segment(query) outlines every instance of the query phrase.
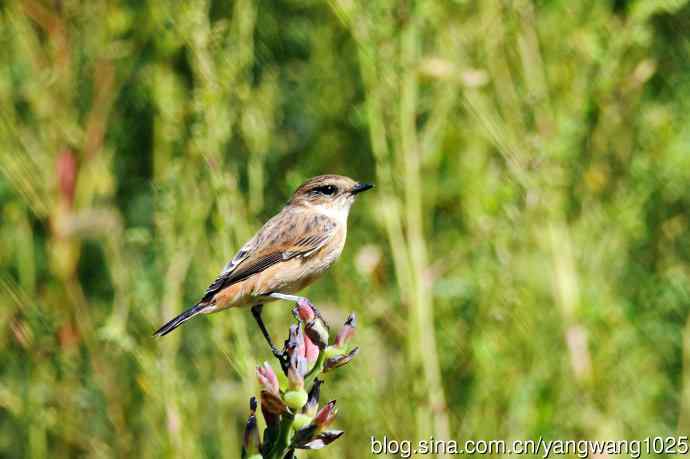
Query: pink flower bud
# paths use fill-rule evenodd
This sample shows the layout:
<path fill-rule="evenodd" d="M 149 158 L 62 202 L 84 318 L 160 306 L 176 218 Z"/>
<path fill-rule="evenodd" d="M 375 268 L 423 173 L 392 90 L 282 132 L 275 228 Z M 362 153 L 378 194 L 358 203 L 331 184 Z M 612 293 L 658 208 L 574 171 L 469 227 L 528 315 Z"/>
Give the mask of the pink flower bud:
<path fill-rule="evenodd" d="M 332 399 L 328 404 L 321 408 L 314 418 L 313 423 L 318 426 L 319 429 L 322 429 L 328 426 L 335 418 L 337 414 L 337 410 L 335 407 L 336 401 Z"/>
<path fill-rule="evenodd" d="M 348 353 L 336 355 L 336 356 L 329 358 L 325 361 L 323 372 L 326 373 L 336 368 L 338 368 L 347 364 L 356 356 L 359 350 L 359 347 L 355 347 L 353 350 Z"/>
<path fill-rule="evenodd" d="M 317 345 L 308 337 L 310 336 L 304 336 L 304 350 L 305 354 L 304 355 L 309 365 L 313 364 L 317 360 L 319 353 L 319 349 Z"/>
<path fill-rule="evenodd" d="M 294 313 L 298 316 L 300 320 L 306 323 L 314 319 L 315 315 L 312 305 L 307 301 L 302 301 L 300 300 L 295 308 Z"/>
<path fill-rule="evenodd" d="M 335 347 L 342 347 L 354 336 L 355 332 L 355 326 L 356 318 L 354 313 L 351 313 L 348 317 L 344 325 L 338 333 L 335 339 Z"/>
<path fill-rule="evenodd" d="M 279 395 L 279 384 L 277 376 L 272 368 L 268 362 L 264 362 L 262 366 L 257 367 L 257 375 L 259 382 L 263 387 L 267 391 L 275 395 Z"/>

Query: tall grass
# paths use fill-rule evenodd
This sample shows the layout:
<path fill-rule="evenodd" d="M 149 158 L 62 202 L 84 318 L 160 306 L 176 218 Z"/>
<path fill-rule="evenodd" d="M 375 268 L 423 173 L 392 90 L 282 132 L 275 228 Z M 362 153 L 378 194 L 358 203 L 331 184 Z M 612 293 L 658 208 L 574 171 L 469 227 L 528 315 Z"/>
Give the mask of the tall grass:
<path fill-rule="evenodd" d="M 415 2 L 306 1 L 256 2 L 60 2 L 10 0 L 0 6 L 0 357 L 0 455 L 8 457 L 237 457 L 248 395 L 256 392 L 253 364 L 270 357 L 246 310 L 194 320 L 162 341 L 149 336 L 159 324 L 194 301 L 227 260 L 304 178 L 321 173 L 341 173 L 379 185 L 354 206 L 346 252 L 329 274 L 306 293 L 335 324 L 353 309 L 360 319 L 358 368 L 327 381 L 329 393 L 342 394 L 338 424 L 347 437 L 310 457 L 367 457 L 370 436 L 404 439 L 627 438 L 688 433 L 690 401 L 690 235 L 688 231 L 690 168 L 690 48 L 687 40 L 690 10 L 686 0 Z M 285 304 L 265 308 L 270 330 L 284 330 L 291 316 Z"/>

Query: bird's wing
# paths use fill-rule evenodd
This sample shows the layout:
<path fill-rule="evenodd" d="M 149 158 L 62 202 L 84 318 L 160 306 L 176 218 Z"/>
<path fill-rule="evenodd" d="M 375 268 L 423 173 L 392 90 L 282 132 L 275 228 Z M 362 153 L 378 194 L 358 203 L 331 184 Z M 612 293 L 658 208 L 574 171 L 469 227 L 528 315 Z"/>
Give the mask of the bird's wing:
<path fill-rule="evenodd" d="M 267 222 L 257 234 L 241 248 L 216 279 L 207 289 L 200 303 L 210 302 L 218 292 L 231 285 L 241 281 L 274 265 L 298 257 L 308 257 L 324 246 L 335 235 L 336 223 L 331 217 L 319 214 L 307 217 L 286 212 L 282 212 Z"/>

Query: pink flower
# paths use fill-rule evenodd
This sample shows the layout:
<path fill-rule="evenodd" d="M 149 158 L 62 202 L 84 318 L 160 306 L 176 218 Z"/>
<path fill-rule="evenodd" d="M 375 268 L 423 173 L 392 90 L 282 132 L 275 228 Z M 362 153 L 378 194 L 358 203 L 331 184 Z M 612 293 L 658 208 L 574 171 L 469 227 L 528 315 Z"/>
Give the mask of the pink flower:
<path fill-rule="evenodd" d="M 326 373 L 333 370 L 333 369 L 341 367 L 349 363 L 357 354 L 359 350 L 359 347 L 356 347 L 348 353 L 343 353 L 327 359 L 324 364 L 323 372 Z"/>
<path fill-rule="evenodd" d="M 344 325 L 338 333 L 335 339 L 335 347 L 341 348 L 354 336 L 355 332 L 355 326 L 356 318 L 354 313 L 351 313 L 348 317 Z"/>
<path fill-rule="evenodd" d="M 274 371 L 268 362 L 264 362 L 262 366 L 257 367 L 257 375 L 259 382 L 263 387 L 267 391 L 275 395 L 279 395 L 279 383 L 276 375 Z"/>
<path fill-rule="evenodd" d="M 304 336 L 304 355 L 309 365 L 313 364 L 317 360 L 319 353 L 319 348 L 308 336 Z"/>
<path fill-rule="evenodd" d="M 314 319 L 315 315 L 313 307 L 308 301 L 299 301 L 293 312 L 298 316 L 300 320 L 306 323 Z"/>
<path fill-rule="evenodd" d="M 314 418 L 313 423 L 320 429 L 327 427 L 335 418 L 337 414 L 337 410 L 335 407 L 336 401 L 332 399 L 328 404 L 321 408 Z"/>

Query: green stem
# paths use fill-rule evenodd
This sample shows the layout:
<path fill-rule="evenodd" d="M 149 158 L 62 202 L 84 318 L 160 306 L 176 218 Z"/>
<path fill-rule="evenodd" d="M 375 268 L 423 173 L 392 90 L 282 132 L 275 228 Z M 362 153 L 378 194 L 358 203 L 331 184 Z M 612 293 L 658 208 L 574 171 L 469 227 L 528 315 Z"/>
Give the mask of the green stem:
<path fill-rule="evenodd" d="M 294 415 L 287 413 L 282 416 L 280 427 L 280 432 L 273 446 L 265 459 L 280 459 L 283 453 L 288 446 L 289 435 L 292 428 L 292 424 L 294 420 Z"/>

